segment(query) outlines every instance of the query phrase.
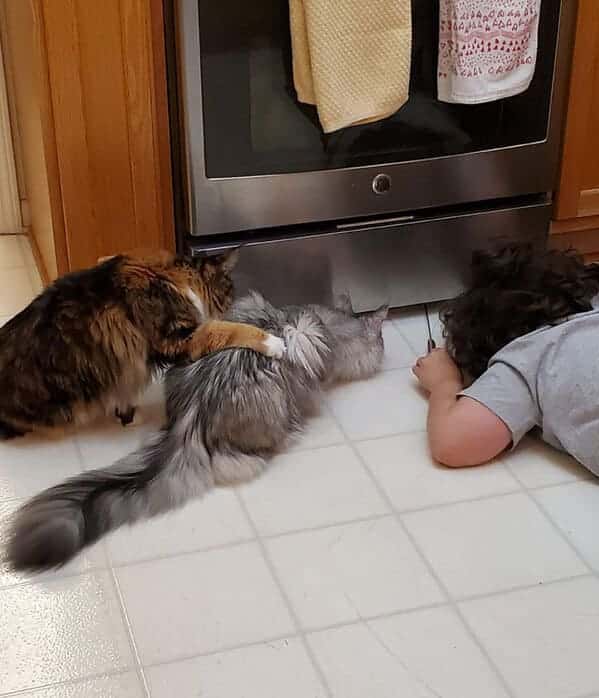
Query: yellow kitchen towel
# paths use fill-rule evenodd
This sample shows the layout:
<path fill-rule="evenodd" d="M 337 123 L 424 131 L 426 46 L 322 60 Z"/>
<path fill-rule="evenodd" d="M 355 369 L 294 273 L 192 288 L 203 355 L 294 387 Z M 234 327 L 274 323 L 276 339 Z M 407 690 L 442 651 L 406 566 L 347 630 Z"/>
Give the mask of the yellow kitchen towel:
<path fill-rule="evenodd" d="M 411 0 L 289 0 L 294 82 L 299 101 L 316 105 L 324 132 L 329 133 L 345 127 L 380 120 L 396 112 L 408 99 L 410 73 L 412 33 L 411 22 Z"/>

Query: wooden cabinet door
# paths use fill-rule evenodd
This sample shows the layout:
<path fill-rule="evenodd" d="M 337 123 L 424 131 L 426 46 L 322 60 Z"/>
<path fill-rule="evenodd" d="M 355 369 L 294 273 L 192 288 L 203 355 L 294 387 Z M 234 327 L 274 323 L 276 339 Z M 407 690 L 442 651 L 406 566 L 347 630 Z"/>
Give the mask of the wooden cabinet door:
<path fill-rule="evenodd" d="M 558 220 L 592 216 L 599 216 L 599 0 L 579 0 L 579 6 L 570 87 L 570 92 L 562 159 L 562 164 L 554 217 Z"/>
<path fill-rule="evenodd" d="M 33 0 L 39 41 L 44 56 L 59 181 L 69 270 L 94 265 L 98 258 L 137 247 L 174 248 L 174 239 L 163 26 L 161 0 Z"/>

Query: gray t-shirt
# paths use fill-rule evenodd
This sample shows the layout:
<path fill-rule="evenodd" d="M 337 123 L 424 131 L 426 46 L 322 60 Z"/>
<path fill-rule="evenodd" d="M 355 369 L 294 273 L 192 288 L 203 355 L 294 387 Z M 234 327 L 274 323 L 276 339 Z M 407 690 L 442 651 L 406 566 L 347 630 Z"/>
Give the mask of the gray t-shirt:
<path fill-rule="evenodd" d="M 599 309 L 578 314 L 555 326 L 545 327 L 514 340 L 493 356 L 485 373 L 460 394 L 476 400 L 496 414 L 510 429 L 514 447 L 532 427 L 539 427 L 544 441 L 570 454 L 595 474 L 599 474 Z"/>

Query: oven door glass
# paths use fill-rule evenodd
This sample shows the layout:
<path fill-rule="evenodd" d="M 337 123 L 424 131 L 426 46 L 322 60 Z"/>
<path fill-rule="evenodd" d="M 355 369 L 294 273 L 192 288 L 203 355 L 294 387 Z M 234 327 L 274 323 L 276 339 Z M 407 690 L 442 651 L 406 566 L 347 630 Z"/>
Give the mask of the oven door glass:
<path fill-rule="evenodd" d="M 199 3 L 202 89 L 206 173 L 208 178 L 228 178 L 334 169 L 384 163 L 398 163 L 521 145 L 544 140 L 547 136 L 553 71 L 561 0 L 542 0 L 537 61 L 534 77 L 530 87 L 520 95 L 485 104 L 461 105 L 442 103 L 437 97 L 438 0 L 413 0 L 413 44 L 409 101 L 394 115 L 380 122 L 346 128 L 328 135 L 323 133 L 315 108 L 298 102 L 293 85 L 288 0 L 220 0 Z"/>

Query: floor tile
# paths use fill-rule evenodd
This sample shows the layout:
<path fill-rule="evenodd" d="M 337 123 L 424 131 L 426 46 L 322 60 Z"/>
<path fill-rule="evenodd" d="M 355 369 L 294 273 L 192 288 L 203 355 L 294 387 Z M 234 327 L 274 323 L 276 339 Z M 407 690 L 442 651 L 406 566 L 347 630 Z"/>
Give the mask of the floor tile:
<path fill-rule="evenodd" d="M 80 429 L 75 437 L 82 457 L 83 467 L 87 470 L 111 466 L 118 460 L 136 450 L 148 435 L 140 427 L 134 424 L 126 427 L 108 418 Z"/>
<path fill-rule="evenodd" d="M 76 679 L 131 667 L 133 662 L 120 608 L 109 573 L 96 572 L 81 576 L 8 588 L 0 591 L 0 683 L 4 691 L 23 690 L 46 684 Z"/>
<path fill-rule="evenodd" d="M 599 572 L 599 545 L 597 532 L 599 531 L 599 484 L 597 480 L 572 483 L 536 491 L 534 495 L 537 500 L 593 568 Z"/>
<path fill-rule="evenodd" d="M 149 668 L 147 674 L 153 698 L 195 698 L 202 695 L 210 698 L 325 698 L 326 694 L 320 683 L 299 639 L 292 639 L 277 641 L 171 664 Z"/>
<path fill-rule="evenodd" d="M 411 347 L 395 326 L 393 322 L 388 321 L 383 324 L 383 337 L 385 349 L 385 354 L 383 370 L 410 367 L 413 365 L 417 357 Z"/>
<path fill-rule="evenodd" d="M 443 508 L 404 515 L 403 520 L 452 596 L 460 597 L 510 589 L 519 586 L 541 583 L 584 573 L 587 569 L 567 544 L 558 534 L 525 494 L 514 494 L 475 502 L 454 504 Z"/>
<path fill-rule="evenodd" d="M 18 694 L 18 698 L 144 698 L 144 692 L 136 673 L 130 672 L 118 675 L 102 677 L 81 682 L 58 685 Z"/>
<path fill-rule="evenodd" d="M 36 266 L 35 257 L 34 257 L 29 237 L 26 235 L 20 235 L 16 237 L 20 250 L 24 266 Z"/>
<path fill-rule="evenodd" d="M 36 261 L 32 251 L 30 242 L 26 236 L 21 236 L 19 241 L 22 255 L 24 261 L 24 265 L 27 271 L 34 295 L 39 294 L 43 289 L 44 285 L 40 276 Z"/>
<path fill-rule="evenodd" d="M 555 449 L 544 443 L 539 439 L 531 437 L 526 437 L 515 450 L 504 455 L 502 459 L 515 476 L 523 483 L 525 487 L 532 488 L 591 478 L 592 476 L 590 472 L 570 456 Z"/>
<path fill-rule="evenodd" d="M 328 401 L 334 414 L 349 437 L 354 440 L 359 440 L 426 429 L 427 400 L 419 390 L 409 368 L 382 372 L 369 380 L 352 383 L 334 389 L 330 394 Z"/>
<path fill-rule="evenodd" d="M 349 446 L 341 445 L 315 450 L 290 453 L 275 458 L 270 469 L 262 477 L 239 490 L 253 520 L 262 535 L 269 535 L 357 519 L 385 513 L 388 509 L 359 460 Z"/>
<path fill-rule="evenodd" d="M 0 588 L 5 587 L 27 581 L 36 581 L 43 580 L 44 582 L 75 574 L 79 574 L 94 569 L 101 569 L 107 567 L 106 558 L 102 546 L 98 544 L 86 550 L 69 563 L 58 570 L 47 572 L 34 576 L 11 570 L 7 562 L 0 556 Z M 12 516 L 22 502 L 14 500 L 5 502 L 0 501 L 0 552 L 4 549 L 8 535 L 8 527 Z"/>
<path fill-rule="evenodd" d="M 69 437 L 52 439 L 39 436 L 29 435 L 25 437 L 0 442 L 0 500 L 21 499 L 27 498 L 52 485 L 56 484 L 65 478 L 81 471 L 80 458 L 73 439 Z"/>
<path fill-rule="evenodd" d="M 305 450 L 324 447 L 339 444 L 344 442 L 344 436 L 327 406 L 323 405 L 320 414 L 308 420 L 305 430 L 291 445 L 287 451 Z"/>
<path fill-rule="evenodd" d="M 403 511 L 509 492 L 519 489 L 519 485 L 503 464 L 499 462 L 475 468 L 446 468 L 435 463 L 430 456 L 425 432 L 419 432 L 357 443 L 357 447 L 365 462 L 377 479 L 397 509 Z"/>
<path fill-rule="evenodd" d="M 0 316 L 13 315 L 19 312 L 30 303 L 34 295 L 34 291 L 31 284 L 27 270 L 23 267 L 2 270 L 2 289 L 10 288 L 10 293 L 4 292 L 0 293 Z"/>
<path fill-rule="evenodd" d="M 479 649 L 453 610 L 447 607 L 441 607 L 315 633 L 308 636 L 308 640 L 332 690 L 333 698 L 428 698 L 508 698 L 506 693 Z"/>
<path fill-rule="evenodd" d="M 34 264 L 25 266 L 33 293 L 32 299 L 43 291 L 44 285 L 43 283 L 36 265 Z"/>
<path fill-rule="evenodd" d="M 233 490 L 215 490 L 202 499 L 191 502 L 184 508 L 147 521 L 142 521 L 131 527 L 127 526 L 120 529 L 106 539 L 106 546 L 113 564 L 118 565 L 160 557 L 174 556 L 183 553 L 201 550 L 235 542 L 239 542 L 253 538 L 253 534 Z"/>
<path fill-rule="evenodd" d="M 284 635 L 292 632 L 292 622 L 257 545 L 246 544 L 209 552 L 198 553 L 121 568 L 117 572 L 126 606 L 143 663 L 157 663 Z"/>
<path fill-rule="evenodd" d="M 420 356 L 426 352 L 428 334 L 424 306 L 418 306 L 409 308 L 392 310 L 390 314 L 391 320 L 395 326 L 406 340 L 412 349 L 416 356 Z"/>
<path fill-rule="evenodd" d="M 20 236 L 16 235 L 0 235 L 0 270 L 4 270 L 21 267 L 25 266 L 26 261 L 23 255 L 20 243 Z"/>
<path fill-rule="evenodd" d="M 143 430 L 150 431 L 156 431 L 164 424 L 166 416 L 165 413 L 165 403 L 164 384 L 162 380 L 157 380 L 150 384 L 144 393 L 140 398 L 135 418 L 134 423 Z"/>
<path fill-rule="evenodd" d="M 599 691 L 599 663 L 597 659 L 597 647 L 599 643 L 599 580 L 587 577 L 464 603 L 460 605 L 467 620 L 514 691 L 516 698 L 569 698 Z"/>
<path fill-rule="evenodd" d="M 284 587 L 304 627 L 313 628 L 440 602 L 443 598 L 439 589 L 402 529 L 391 516 L 378 520 L 343 525 L 315 531 L 305 532 L 268 540 L 266 545 Z"/>

